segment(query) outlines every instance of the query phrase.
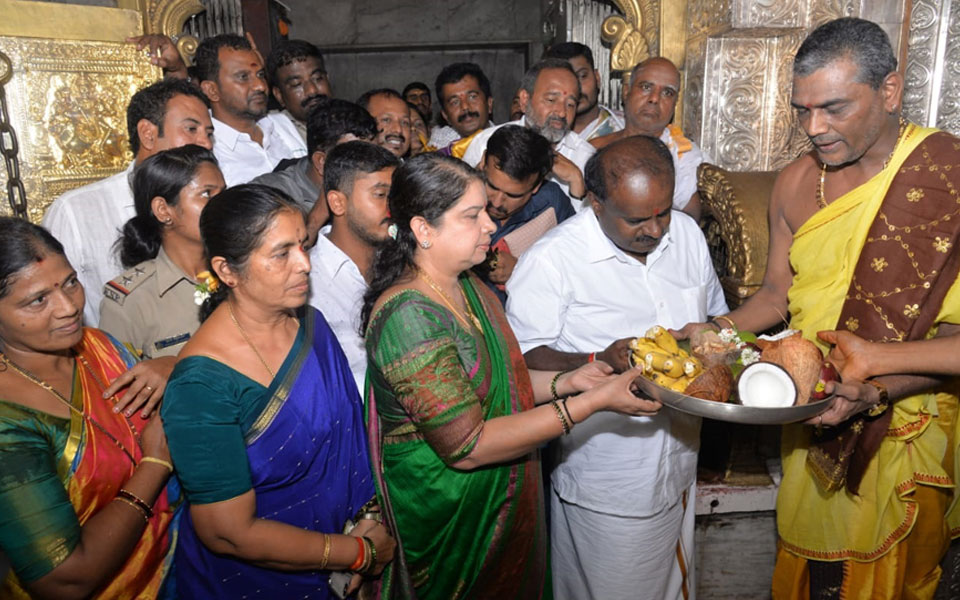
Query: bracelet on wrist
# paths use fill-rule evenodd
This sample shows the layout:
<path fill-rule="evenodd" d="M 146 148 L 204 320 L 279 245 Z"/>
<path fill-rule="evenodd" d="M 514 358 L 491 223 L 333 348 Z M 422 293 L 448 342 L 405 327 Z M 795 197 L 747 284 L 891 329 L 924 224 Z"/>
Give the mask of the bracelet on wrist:
<path fill-rule="evenodd" d="M 376 569 L 376 559 L 377 555 L 375 546 L 372 540 L 364 535 L 363 539 L 367 546 L 369 560 L 367 565 L 362 569 L 361 573 L 365 575 L 370 574 Z"/>
<path fill-rule="evenodd" d="M 324 543 L 324 547 L 322 559 L 319 568 L 324 571 L 328 566 L 329 556 L 331 548 L 331 538 L 329 534 L 323 533 Z"/>
<path fill-rule="evenodd" d="M 717 315 L 710 320 L 717 325 L 720 326 L 720 319 L 724 320 L 728 324 L 727 328 L 731 329 L 736 330 L 738 329 L 735 323 L 731 318 L 725 315 Z M 725 329 L 723 326 L 719 329 Z"/>
<path fill-rule="evenodd" d="M 550 390 L 552 398 L 555 401 L 560 400 L 560 397 L 557 391 L 557 384 L 560 377 L 567 373 L 567 371 L 558 371 L 553 377 L 550 384 Z"/>
<path fill-rule="evenodd" d="M 143 510 L 148 519 L 154 517 L 154 514 L 151 506 L 142 499 L 125 489 L 121 488 L 117 493 L 117 498 L 122 498 L 131 502 Z"/>
<path fill-rule="evenodd" d="M 567 400 L 566 398 L 561 401 L 562 407 L 568 419 L 571 430 L 576 423 L 571 414 L 567 405 Z"/>
<path fill-rule="evenodd" d="M 363 539 L 359 537 L 356 537 L 358 545 L 358 554 L 354 562 L 346 569 L 349 571 L 355 572 L 362 567 L 366 558 L 365 545 Z"/>
<path fill-rule="evenodd" d="M 114 501 L 119 501 L 132 507 L 137 510 L 139 514 L 143 517 L 145 524 L 149 524 L 149 517 L 142 507 L 133 501 L 125 497 L 119 495 L 112 500 Z"/>
<path fill-rule="evenodd" d="M 867 417 L 876 417 L 884 413 L 889 407 L 889 394 L 885 385 L 878 381 L 874 380 L 866 380 L 865 383 L 870 385 L 877 389 L 879 397 L 878 402 L 866 411 Z"/>
<path fill-rule="evenodd" d="M 558 401 L 554 400 L 551 403 L 558 418 L 560 422 L 563 434 L 567 435 L 571 432 L 571 427 L 566 418 L 560 406 Z"/>
<path fill-rule="evenodd" d="M 140 459 L 140 464 L 147 463 L 152 463 L 157 464 L 163 466 L 167 468 L 169 473 L 173 473 L 174 469 L 173 464 L 170 462 L 156 457 L 150 456 L 145 456 Z"/>

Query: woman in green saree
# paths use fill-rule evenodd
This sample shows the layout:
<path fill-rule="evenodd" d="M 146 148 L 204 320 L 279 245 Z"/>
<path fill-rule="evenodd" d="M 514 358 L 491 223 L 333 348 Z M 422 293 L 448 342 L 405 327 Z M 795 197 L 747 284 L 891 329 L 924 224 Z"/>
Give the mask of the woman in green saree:
<path fill-rule="evenodd" d="M 395 172 L 389 197 L 392 239 L 379 249 L 370 273 L 371 284 L 362 309 L 369 363 L 366 388 L 368 431 L 380 503 L 389 516 L 402 551 L 384 577 L 383 597 L 434 599 L 463 598 L 534 599 L 549 595 L 547 548 L 538 447 L 603 409 L 637 416 L 655 412 L 660 405 L 632 394 L 635 369 L 614 377 L 611 367 L 596 361 L 569 373 L 528 371 L 498 300 L 468 269 L 484 259 L 495 227 L 485 211 L 486 200 L 480 175 L 461 161 L 433 153 L 411 158 Z"/>

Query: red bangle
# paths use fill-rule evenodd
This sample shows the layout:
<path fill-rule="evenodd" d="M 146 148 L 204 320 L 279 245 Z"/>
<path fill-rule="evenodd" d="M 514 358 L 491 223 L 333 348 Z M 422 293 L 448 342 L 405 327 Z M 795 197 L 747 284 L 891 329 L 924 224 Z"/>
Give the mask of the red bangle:
<path fill-rule="evenodd" d="M 595 352 L 588 354 L 588 361 L 586 362 L 590 363 L 595 362 L 596 358 L 596 354 Z"/>
<path fill-rule="evenodd" d="M 347 570 L 350 571 L 355 571 L 360 568 L 363 564 L 365 557 L 365 545 L 361 536 L 356 538 L 359 547 L 358 551 L 358 555 L 354 563 L 350 565 Z"/>

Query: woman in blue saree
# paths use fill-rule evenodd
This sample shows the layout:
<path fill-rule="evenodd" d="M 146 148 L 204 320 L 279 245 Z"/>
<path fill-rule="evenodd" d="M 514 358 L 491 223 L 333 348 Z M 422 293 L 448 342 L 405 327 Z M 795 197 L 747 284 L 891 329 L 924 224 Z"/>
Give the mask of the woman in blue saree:
<path fill-rule="evenodd" d="M 229 189 L 212 199 L 201 214 L 200 227 L 206 255 L 220 283 L 201 309 L 203 324 L 180 354 L 180 360 L 167 386 L 162 414 L 172 456 L 190 506 L 181 523 L 176 559 L 178 590 L 182 598 L 328 598 L 332 593 L 327 581 L 331 570 L 376 575 L 392 557 L 394 545 L 370 501 L 374 496 L 359 396 L 344 353 L 322 315 L 305 304 L 308 292 L 309 259 L 303 247 L 307 232 L 299 209 L 285 194 L 264 186 L 246 185 Z M 340 533 L 349 519 L 359 523 L 348 536 Z"/>

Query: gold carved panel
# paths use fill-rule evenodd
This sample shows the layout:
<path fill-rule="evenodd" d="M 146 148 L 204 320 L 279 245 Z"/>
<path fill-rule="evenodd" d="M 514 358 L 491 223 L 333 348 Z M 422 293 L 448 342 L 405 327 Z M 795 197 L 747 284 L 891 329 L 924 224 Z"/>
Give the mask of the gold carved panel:
<path fill-rule="evenodd" d="M 705 209 L 704 228 L 714 265 L 730 306 L 734 308 L 759 289 L 764 277 L 769 237 L 767 219 L 769 200 L 777 172 L 730 172 L 708 163 L 703 163 L 698 170 L 698 187 Z"/>
<path fill-rule="evenodd" d="M 5 87 L 11 120 L 18 137 L 20 170 L 29 204 L 29 219 L 39 223 L 48 205 L 63 192 L 109 176 L 125 168 L 133 158 L 129 148 L 125 117 L 127 104 L 134 92 L 160 78 L 160 70 L 147 64 L 133 45 L 118 43 L 0 37 L 0 51 L 11 60 L 13 75 Z M 0 214 L 11 214 L 5 192 L 0 207 Z M 6 190 L 6 169 L 0 169 L 0 189 Z"/>

